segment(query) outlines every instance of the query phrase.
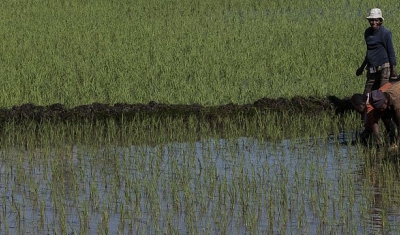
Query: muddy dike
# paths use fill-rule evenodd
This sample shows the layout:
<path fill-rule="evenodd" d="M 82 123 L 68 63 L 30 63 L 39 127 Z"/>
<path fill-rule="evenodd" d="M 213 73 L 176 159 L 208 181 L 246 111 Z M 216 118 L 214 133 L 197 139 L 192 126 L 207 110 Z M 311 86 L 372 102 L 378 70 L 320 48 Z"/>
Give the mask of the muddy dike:
<path fill-rule="evenodd" d="M 82 105 L 72 108 L 68 108 L 61 104 L 54 104 L 46 106 L 40 106 L 32 104 L 25 104 L 7 109 L 0 109 L 0 122 L 22 122 L 26 121 L 47 122 L 68 122 L 91 121 L 102 121 L 111 119 L 128 121 L 134 118 L 176 118 L 195 117 L 209 121 L 218 118 L 225 118 L 233 117 L 237 115 L 252 116 L 267 111 L 274 111 L 289 114 L 303 113 L 312 115 L 324 112 L 332 113 L 332 115 L 341 115 L 353 109 L 348 98 L 341 99 L 333 96 L 329 96 L 324 98 L 308 97 L 278 98 L 279 99 L 262 98 L 250 104 L 244 104 L 240 105 L 231 103 L 217 106 L 203 106 L 198 104 L 184 105 L 173 105 L 154 102 L 150 102 L 147 104 L 139 104 L 117 103 L 113 105 L 97 103 Z"/>

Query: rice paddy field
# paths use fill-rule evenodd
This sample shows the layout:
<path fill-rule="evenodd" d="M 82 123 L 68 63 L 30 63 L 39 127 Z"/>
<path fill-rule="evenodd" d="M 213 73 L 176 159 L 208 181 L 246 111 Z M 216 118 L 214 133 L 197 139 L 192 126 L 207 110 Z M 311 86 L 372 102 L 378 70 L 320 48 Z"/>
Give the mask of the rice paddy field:
<path fill-rule="evenodd" d="M 307 1 L 256 1 L 250 0 L 210 1 L 146 1 L 78 0 L 62 1 L 22 1 L 4 0 L 0 12 L 0 87 L 0 108 L 27 103 L 42 105 L 61 103 L 71 107 L 94 102 L 114 104 L 118 102 L 137 103 L 160 102 L 172 104 L 191 104 L 216 105 L 228 103 L 248 103 L 263 97 L 321 96 L 332 95 L 343 97 L 362 91 L 365 76 L 355 77 L 355 70 L 361 65 L 366 49 L 362 33 L 369 25 L 365 18 L 371 8 L 376 6 L 376 2 L 347 0 L 323 2 Z M 396 51 L 400 51 L 400 34 L 397 29 L 400 22 L 398 11 L 400 2 L 383 0 L 379 2 L 385 20 L 384 25 L 392 30 Z"/>
<path fill-rule="evenodd" d="M 17 126 L 9 125 L 1 131 L 0 174 L 0 234 L 396 234 L 400 232 L 399 195 L 399 172 L 397 156 L 383 149 L 367 149 L 363 146 L 349 144 L 355 135 L 354 114 L 332 119 L 331 115 L 322 115 L 317 121 L 306 115 L 292 116 L 266 113 L 257 117 L 220 120 L 220 126 L 218 130 L 209 125 L 191 120 L 170 119 L 163 122 L 153 119 L 126 123 L 122 128 L 112 121 L 101 124 L 41 124 L 39 130 L 35 122 Z"/>
<path fill-rule="evenodd" d="M 190 110 L 205 107 L 233 106 L 299 97 L 322 99 L 328 96 L 340 100 L 363 91 L 365 76 L 356 77 L 355 72 L 365 56 L 364 30 L 369 26 L 365 18 L 370 8 L 381 7 L 385 26 L 392 30 L 395 49 L 400 52 L 399 9 L 400 3 L 386 0 L 377 3 L 370 1 L 254 1 L 250 0 L 212 1 L 141 1 L 120 0 L 20 1 L 4 0 L 0 12 L 0 234 L 400 234 L 400 197 L 398 153 L 389 151 L 386 147 L 364 146 L 353 141 L 362 129 L 360 116 L 350 110 L 339 112 L 308 110 L 303 98 L 297 99 L 305 108 L 284 110 L 260 109 L 227 115 L 193 115 Z M 46 107 L 55 112 L 63 112 L 64 107 L 94 115 L 93 106 L 80 106 L 94 103 L 112 105 L 122 110 L 127 107 L 122 104 L 148 104 L 147 108 L 153 110 L 158 104 L 187 105 L 188 113 L 174 113 L 170 110 L 159 115 L 145 115 L 139 111 L 128 118 L 114 115 L 88 118 L 77 121 L 70 119 L 36 119 L 35 113 Z"/>

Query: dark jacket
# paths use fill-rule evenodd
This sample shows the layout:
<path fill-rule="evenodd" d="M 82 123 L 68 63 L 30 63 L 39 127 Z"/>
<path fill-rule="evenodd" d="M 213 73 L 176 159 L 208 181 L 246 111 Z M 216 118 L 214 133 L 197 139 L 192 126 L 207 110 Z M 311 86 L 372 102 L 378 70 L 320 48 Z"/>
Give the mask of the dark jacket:
<path fill-rule="evenodd" d="M 382 25 L 381 25 L 378 30 L 374 32 L 372 28 L 370 27 L 365 30 L 364 36 L 367 47 L 367 51 L 366 53 L 365 60 L 368 66 L 380 66 L 386 63 L 390 63 L 390 65 L 396 65 L 396 57 L 393 44 L 391 31 L 386 28 Z"/>

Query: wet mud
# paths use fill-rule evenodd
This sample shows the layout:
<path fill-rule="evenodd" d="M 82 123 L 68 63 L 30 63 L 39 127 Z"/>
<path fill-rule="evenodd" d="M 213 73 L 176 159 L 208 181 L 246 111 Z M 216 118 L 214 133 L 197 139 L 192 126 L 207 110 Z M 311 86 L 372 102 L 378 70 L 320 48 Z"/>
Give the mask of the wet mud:
<path fill-rule="evenodd" d="M 263 98 L 249 104 L 235 104 L 231 103 L 217 106 L 205 106 L 197 104 L 185 105 L 173 105 L 154 102 L 150 102 L 147 104 L 139 104 L 117 103 L 112 105 L 101 103 L 95 103 L 68 108 L 61 104 L 54 104 L 46 106 L 39 106 L 32 104 L 25 104 L 7 109 L 0 109 L 0 122 L 18 122 L 28 121 L 44 122 L 42 121 L 63 122 L 90 121 L 114 119 L 118 121 L 122 120 L 127 121 L 131 119 L 139 117 L 144 118 L 161 118 L 165 117 L 174 118 L 196 117 L 200 119 L 211 120 L 225 117 L 229 118 L 238 115 L 250 116 L 268 111 L 281 112 L 289 115 L 299 113 L 299 112 L 312 115 L 318 114 L 322 112 L 328 112 L 334 115 L 340 115 L 353 110 L 349 98 L 338 98 L 334 96 L 329 96 L 324 98 L 310 97 L 279 98 L 277 99 Z"/>

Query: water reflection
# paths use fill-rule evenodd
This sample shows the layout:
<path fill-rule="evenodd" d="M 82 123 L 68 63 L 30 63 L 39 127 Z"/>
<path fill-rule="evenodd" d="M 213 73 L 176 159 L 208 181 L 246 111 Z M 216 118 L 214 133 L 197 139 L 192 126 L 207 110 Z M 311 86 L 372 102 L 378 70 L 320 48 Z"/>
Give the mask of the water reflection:
<path fill-rule="evenodd" d="M 369 210 L 369 216 L 370 234 L 398 234 L 398 229 L 393 229 L 392 225 L 400 223 L 400 211 L 398 197 L 399 199 L 399 191 L 396 187 L 400 179 L 399 174 L 399 163 L 397 154 L 393 154 L 382 149 L 375 152 L 369 152 L 365 151 L 366 156 L 366 161 L 360 165 L 360 182 L 370 187 L 370 191 L 364 196 L 370 197 L 370 202 L 368 206 Z"/>
<path fill-rule="evenodd" d="M 271 142 L 263 139 L 244 137 L 232 139 L 205 139 L 195 142 L 132 146 L 110 146 L 104 145 L 100 148 L 78 145 L 53 148 L 44 151 L 19 149 L 2 151 L 0 157 L 0 192 L 4 197 L 0 219 L 5 222 L 0 226 L 1 234 L 6 228 L 12 233 L 59 233 L 64 234 L 76 232 L 95 234 L 99 232 L 112 234 L 155 233 L 162 231 L 181 234 L 210 233 L 255 234 L 350 234 L 387 234 L 399 232 L 399 211 L 397 207 L 400 192 L 397 161 L 389 161 L 358 146 L 343 144 L 349 142 L 344 134 L 339 139 L 335 136 L 315 138 L 291 139 Z"/>

